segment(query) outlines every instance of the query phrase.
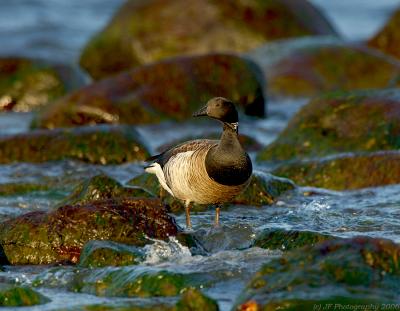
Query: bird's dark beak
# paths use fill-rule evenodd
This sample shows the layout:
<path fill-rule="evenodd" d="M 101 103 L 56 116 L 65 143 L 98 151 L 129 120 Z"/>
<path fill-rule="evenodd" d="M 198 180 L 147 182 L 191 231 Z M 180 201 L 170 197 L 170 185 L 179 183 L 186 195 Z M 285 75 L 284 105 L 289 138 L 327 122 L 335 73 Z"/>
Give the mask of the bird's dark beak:
<path fill-rule="evenodd" d="M 194 117 L 207 116 L 207 106 L 205 106 L 203 107 L 192 115 Z"/>

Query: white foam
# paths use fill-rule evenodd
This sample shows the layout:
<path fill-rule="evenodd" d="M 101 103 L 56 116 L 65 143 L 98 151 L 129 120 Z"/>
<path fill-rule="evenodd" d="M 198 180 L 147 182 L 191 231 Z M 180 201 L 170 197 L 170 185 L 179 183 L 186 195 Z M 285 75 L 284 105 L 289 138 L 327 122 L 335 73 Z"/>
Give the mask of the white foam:
<path fill-rule="evenodd" d="M 193 257 L 188 247 L 181 245 L 178 240 L 174 237 L 169 237 L 169 241 L 165 241 L 154 239 L 150 239 L 155 243 L 149 244 L 144 247 L 145 253 L 145 260 L 143 264 L 153 265 L 161 263 L 161 262 L 170 261 L 174 262 L 183 258 Z"/>

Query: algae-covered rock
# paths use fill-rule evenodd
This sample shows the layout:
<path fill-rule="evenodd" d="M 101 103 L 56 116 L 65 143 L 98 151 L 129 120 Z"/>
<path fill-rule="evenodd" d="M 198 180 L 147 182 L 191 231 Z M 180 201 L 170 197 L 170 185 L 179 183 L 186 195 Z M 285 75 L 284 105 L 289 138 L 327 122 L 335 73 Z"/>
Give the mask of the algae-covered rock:
<path fill-rule="evenodd" d="M 177 311 L 205 311 L 203 310 L 212 311 L 218 311 L 219 309 L 218 305 L 216 301 L 206 296 L 199 290 L 192 288 L 187 289 L 182 295 L 180 299 L 177 303 L 175 309 Z"/>
<path fill-rule="evenodd" d="M 0 243 L 3 247 L 6 255 L 11 264 L 46 264 L 66 261 L 74 263 L 78 261 L 83 246 L 90 240 L 108 240 L 131 245 L 142 246 L 149 242 L 147 237 L 161 239 L 165 239 L 178 233 L 178 229 L 173 218 L 168 215 L 164 207 L 159 200 L 146 198 L 133 198 L 129 199 L 118 199 L 100 200 L 84 204 L 63 206 L 49 213 L 39 211 L 28 213 L 0 224 Z"/>
<path fill-rule="evenodd" d="M 87 179 L 76 186 L 72 193 L 59 204 L 60 206 L 68 204 L 72 205 L 77 203 L 82 204 L 92 202 L 90 201 L 127 197 L 125 198 L 134 197 L 153 197 L 150 193 L 143 189 L 138 187 L 125 187 L 115 180 L 103 174 L 101 174 Z"/>
<path fill-rule="evenodd" d="M 96 164 L 112 164 L 138 160 L 145 160 L 149 154 L 141 136 L 132 126 L 116 126 L 102 125 L 100 126 L 91 126 L 68 129 L 44 130 L 35 130 L 30 132 L 9 136 L 0 137 L 0 163 L 27 162 L 35 162 L 33 163 L 68 159 L 73 159 Z"/>
<path fill-rule="evenodd" d="M 242 52 L 260 46 L 263 42 L 283 38 L 325 34 L 336 34 L 332 27 L 316 8 L 307 1 L 299 0 L 280 0 L 222 1 L 200 0 L 189 1 L 179 0 L 167 0 L 145 1 L 129 0 L 117 13 L 107 27 L 93 38 L 84 49 L 80 61 L 81 66 L 88 71 L 93 78 L 98 79 L 139 65 L 156 61 L 173 56 L 203 54 L 211 52 Z"/>
<path fill-rule="evenodd" d="M 381 186 L 400 183 L 400 153 L 397 151 L 389 151 L 385 152 L 376 152 L 354 155 L 344 155 L 307 161 L 300 161 L 288 164 L 283 164 L 272 172 L 276 175 L 292 179 L 299 185 L 325 188 L 336 190 L 347 190 Z"/>
<path fill-rule="evenodd" d="M 286 160 L 296 158 L 307 158 L 324 156 L 336 153 L 388 150 L 396 150 L 400 148 L 400 92 L 397 88 L 392 90 L 361 92 L 355 92 L 337 95 L 333 94 L 315 99 L 301 109 L 291 120 L 286 128 L 273 143 L 258 154 L 257 159 L 263 161 L 269 161 Z"/>
<path fill-rule="evenodd" d="M 367 44 L 370 46 L 378 49 L 399 59 L 400 59 L 400 35 L 398 31 L 400 24 L 400 9 L 397 9 L 389 19 L 382 29 L 379 30 L 372 38 L 368 40 Z"/>
<path fill-rule="evenodd" d="M 64 82 L 59 70 L 55 67 L 43 62 L 20 58 L 10 57 L 0 58 L 0 111 L 8 111 L 27 112 L 44 105 L 65 94 L 66 86 Z"/>
<path fill-rule="evenodd" d="M 266 229 L 259 234 L 256 238 L 254 245 L 255 246 L 267 249 L 274 249 L 289 250 L 302 247 L 308 245 L 312 246 L 317 243 L 332 239 L 335 239 L 335 237 L 329 235 L 311 231 L 286 230 L 284 229 Z"/>
<path fill-rule="evenodd" d="M 367 89 L 377 89 L 397 86 L 395 79 L 400 73 L 400 62 L 393 58 L 370 48 L 328 37 L 326 38 L 312 38 L 285 40 L 274 43 L 268 44 L 248 54 L 255 62 L 259 64 L 265 73 L 269 97 L 308 97 L 331 91 L 349 91 Z"/>
<path fill-rule="evenodd" d="M 44 128 L 65 127 L 88 124 L 101 123 L 141 124 L 158 122 L 162 120 L 185 120 L 192 116 L 193 112 L 202 106 L 211 98 L 217 96 L 222 96 L 234 101 L 240 110 L 250 115 L 264 116 L 264 100 L 262 92 L 263 77 L 258 68 L 253 62 L 237 56 L 224 54 L 212 54 L 207 55 L 188 57 L 180 57 L 141 67 L 92 84 L 68 95 L 42 110 L 32 126 Z"/>
<path fill-rule="evenodd" d="M 0 284 L 0 307 L 15 307 L 30 306 L 44 304 L 51 300 L 36 291 L 30 288 L 25 286 L 21 286 L 6 284 Z"/>
<path fill-rule="evenodd" d="M 110 241 L 100 241 L 92 240 L 85 244 L 81 252 L 79 261 L 79 265 L 83 267 L 93 267 L 116 266 L 134 265 L 139 263 L 144 260 L 144 254 L 143 250 L 134 246 L 117 243 Z"/>
<path fill-rule="evenodd" d="M 253 310 L 307 310 L 313 306 L 318 305 L 325 306 L 329 304 L 337 304 L 348 305 L 352 307 L 361 304 L 369 304 L 380 305 L 384 303 L 400 303 L 400 290 L 397 285 L 400 281 L 400 266 L 399 262 L 400 246 L 388 240 L 363 237 L 358 237 L 351 239 L 330 240 L 314 245 L 284 253 L 281 258 L 273 259 L 264 265 L 254 276 L 236 302 L 237 310 L 244 310 L 245 305 L 253 305 Z"/>

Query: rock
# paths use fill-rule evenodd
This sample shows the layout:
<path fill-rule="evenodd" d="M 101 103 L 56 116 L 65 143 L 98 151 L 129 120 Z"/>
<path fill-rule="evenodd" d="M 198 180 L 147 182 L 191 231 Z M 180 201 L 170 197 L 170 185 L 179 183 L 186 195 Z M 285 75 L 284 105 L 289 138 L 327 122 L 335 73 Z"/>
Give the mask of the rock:
<path fill-rule="evenodd" d="M 200 291 L 196 289 L 190 288 L 185 291 L 182 295 L 180 299 L 177 303 L 175 309 L 177 311 L 205 311 L 203 310 L 212 311 L 218 311 L 219 309 L 218 305 L 216 301 L 206 296 Z"/>
<path fill-rule="evenodd" d="M 374 187 L 400 183 L 400 152 L 396 151 L 388 151 L 386 152 L 377 152 L 355 155 L 345 155 L 309 161 L 300 161 L 288 164 L 284 164 L 273 171 L 274 174 L 294 180 L 298 185 L 324 188 L 336 190 L 347 190 Z"/>
<path fill-rule="evenodd" d="M 11 307 L 30 306 L 44 304 L 49 302 L 51 300 L 41 294 L 30 288 L 25 286 L 10 285 L 8 284 L 0 283 L 0 307 Z"/>
<path fill-rule="evenodd" d="M 349 91 L 367 89 L 378 89 L 396 86 L 395 77 L 400 75 L 400 62 L 391 57 L 364 46 L 346 42 L 335 38 L 328 37 L 324 38 L 305 38 L 286 40 L 268 44 L 250 53 L 249 57 L 259 64 L 265 74 L 267 83 L 268 97 L 274 98 L 287 97 L 311 97 L 325 92 L 340 91 Z"/>
<path fill-rule="evenodd" d="M 376 34 L 367 42 L 368 46 L 376 48 L 388 54 L 400 59 L 400 35 L 398 31 L 400 24 L 400 9 L 397 9 L 386 23 L 383 28 L 379 30 L 377 34 Z"/>
<path fill-rule="evenodd" d="M 81 252 L 79 261 L 79 265 L 83 267 L 93 267 L 116 266 L 136 265 L 144 260 L 144 252 L 140 249 L 133 246 L 117 243 L 110 241 L 98 241 L 92 240 L 85 244 Z"/>
<path fill-rule="evenodd" d="M 380 91 L 356 92 L 328 95 L 313 100 L 299 111 L 291 120 L 286 128 L 275 141 L 258 154 L 257 161 L 274 161 L 287 160 L 296 158 L 301 159 L 325 156 L 337 153 L 352 152 L 364 152 L 384 150 L 396 150 L 400 148 L 400 142 L 398 138 L 400 134 L 400 93 L 398 89 Z"/>
<path fill-rule="evenodd" d="M 329 240 L 315 245 L 287 252 L 280 258 L 271 260 L 259 270 L 236 301 L 236 307 L 232 310 L 250 310 L 244 308 L 245 304 L 254 306 L 253 310 L 312 310 L 315 305 L 325 306 L 331 303 L 353 306 L 373 304 L 379 306 L 383 303 L 400 303 L 400 289 L 394 285 L 400 283 L 400 267 L 398 259 L 400 254 L 400 246 L 388 240 L 365 237 L 357 237 L 352 239 Z"/>
<path fill-rule="evenodd" d="M 103 174 L 99 174 L 84 181 L 77 186 L 72 193 L 59 204 L 59 206 L 69 204 L 69 205 L 90 203 L 92 201 L 116 198 L 151 197 L 153 195 L 141 188 L 137 187 L 123 187 L 120 183 L 109 177 Z"/>
<path fill-rule="evenodd" d="M 10 182 L 12 183 L 8 183 L 0 184 L 0 196 L 7 196 L 18 195 L 31 192 L 38 191 L 44 191 L 49 190 L 50 187 L 48 185 L 37 183 L 20 183 Z"/>
<path fill-rule="evenodd" d="M 6 111 L 27 112 L 43 106 L 65 94 L 66 91 L 83 84 L 79 75 L 70 68 L 63 65 L 50 65 L 42 61 L 11 57 L 2 57 L 0 60 L 0 111 Z"/>
<path fill-rule="evenodd" d="M 105 29 L 94 37 L 83 50 L 80 61 L 81 66 L 88 71 L 93 78 L 97 79 L 117 73 L 132 67 L 160 60 L 168 57 L 180 55 L 195 55 L 213 52 L 240 52 L 247 51 L 256 47 L 267 41 L 284 38 L 324 34 L 337 35 L 332 27 L 316 8 L 307 1 L 301 0 L 272 0 L 264 1 L 254 0 L 243 2 L 198 0 L 189 2 L 182 0 L 169 0 L 145 1 L 129 0 L 117 13 Z M 184 6 L 186 11 L 181 11 Z"/>
<path fill-rule="evenodd" d="M 284 193 L 295 188 L 295 186 L 293 182 L 287 179 L 274 176 L 264 172 L 255 170 L 250 183 L 246 190 L 232 200 L 231 204 L 260 206 L 263 205 L 269 205 L 275 202 L 278 197 Z M 161 192 L 164 203 L 168 205 L 171 212 L 177 213 L 178 212 L 184 211 L 184 204 L 180 201 L 174 198 L 165 191 L 161 191 L 161 188 L 155 175 L 146 173 L 137 176 L 128 182 L 128 184 L 142 188 L 157 197 Z M 199 211 L 206 209 L 206 205 L 193 204 L 192 210 Z"/>
<path fill-rule="evenodd" d="M 113 164 L 131 161 L 145 160 L 149 154 L 141 136 L 132 126 L 113 126 L 103 125 L 95 127 L 91 126 L 68 129 L 44 130 L 36 130 L 11 136 L 0 136 L 0 163 L 27 162 L 31 162 L 35 163 L 39 162 L 54 161 L 66 159 L 73 159 L 96 164 Z"/>
<path fill-rule="evenodd" d="M 77 205 L 66 205 L 48 213 L 40 211 L 32 212 L 7 221 L 0 225 L 0 243 L 3 247 L 7 257 L 11 264 L 46 264 L 62 262 L 69 262 L 76 263 L 79 259 L 82 248 L 89 240 L 107 240 L 137 246 L 142 246 L 149 242 L 147 237 L 166 240 L 170 236 L 174 236 L 178 233 L 178 229 L 173 219 L 167 214 L 165 209 L 159 200 L 146 198 L 133 198 L 131 199 L 112 199 Z"/>
<path fill-rule="evenodd" d="M 239 108 L 247 114 L 258 116 L 264 116 L 264 100 L 262 92 L 263 77 L 258 68 L 254 63 L 246 59 L 231 55 L 223 54 L 211 54 L 202 56 L 180 57 L 166 60 L 162 62 L 140 67 L 92 84 L 68 95 L 42 110 L 34 121 L 32 126 L 42 128 L 69 127 L 78 125 L 103 123 L 139 124 L 154 123 L 163 120 L 185 120 L 192 116 L 193 112 L 202 106 L 211 98 L 217 96 L 222 96 L 230 99 L 237 103 Z"/>
<path fill-rule="evenodd" d="M 276 249 L 285 250 L 289 250 L 302 247 L 308 245 L 312 246 L 317 243 L 332 239 L 340 239 L 332 236 L 311 231 L 303 231 L 293 230 L 277 229 L 266 229 L 259 234 L 254 242 L 254 246 L 272 250 Z"/>

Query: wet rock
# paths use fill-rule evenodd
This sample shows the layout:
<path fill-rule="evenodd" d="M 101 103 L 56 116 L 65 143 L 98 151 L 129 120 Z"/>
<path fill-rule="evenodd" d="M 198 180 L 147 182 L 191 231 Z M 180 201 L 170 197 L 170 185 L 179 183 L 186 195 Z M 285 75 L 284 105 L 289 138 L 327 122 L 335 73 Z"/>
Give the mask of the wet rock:
<path fill-rule="evenodd" d="M 400 24 L 400 8 L 393 13 L 393 14 L 384 26 L 383 28 L 378 31 L 378 33 L 373 36 L 367 43 L 370 46 L 378 49 L 388 54 L 400 59 L 400 35 L 398 31 Z"/>
<path fill-rule="evenodd" d="M 218 305 L 216 301 L 206 296 L 200 291 L 196 289 L 190 288 L 183 293 L 181 299 L 177 303 L 175 309 L 177 311 L 201 311 L 205 310 L 210 311 L 218 311 L 219 309 Z"/>
<path fill-rule="evenodd" d="M 386 152 L 377 152 L 355 155 L 344 155 L 308 161 L 300 161 L 289 164 L 284 164 L 273 171 L 274 174 L 291 179 L 301 186 L 309 186 L 337 190 L 347 190 L 381 186 L 400 183 L 400 152 L 396 151 L 388 151 Z"/>
<path fill-rule="evenodd" d="M 3 247 L 6 255 L 11 264 L 45 264 L 63 262 L 69 262 L 76 263 L 79 259 L 82 248 L 89 240 L 108 240 L 131 245 L 142 246 L 149 242 L 147 238 L 166 239 L 177 234 L 178 229 L 174 221 L 167 213 L 160 201 L 156 199 L 133 198 L 131 199 L 112 199 L 76 205 L 66 205 L 48 213 L 39 211 L 28 213 L 11 220 L 5 222 L 0 225 L 0 243 Z"/>
<path fill-rule="evenodd" d="M 251 182 L 244 192 L 239 195 L 232 200 L 231 204 L 260 206 L 273 204 L 279 196 L 288 191 L 292 190 L 296 187 L 293 182 L 287 179 L 274 176 L 273 175 L 256 170 L 251 178 Z M 137 176 L 128 182 L 129 185 L 140 187 L 156 196 L 162 196 L 163 202 L 167 204 L 171 212 L 180 212 L 184 210 L 184 204 L 180 201 L 174 198 L 165 191 L 162 191 L 157 179 L 155 175 L 146 173 Z M 199 211 L 206 209 L 206 205 L 193 204 L 192 210 Z"/>
<path fill-rule="evenodd" d="M 134 265 L 139 263 L 143 261 L 144 257 L 144 252 L 139 248 L 133 246 L 117 243 L 110 241 L 98 241 L 92 240 L 85 244 L 81 252 L 79 261 L 79 265 L 83 267 L 94 267 L 115 266 L 119 266 Z"/>
<path fill-rule="evenodd" d="M 266 161 L 272 161 L 287 160 L 297 158 L 308 158 L 325 156 L 337 153 L 350 152 L 361 152 L 385 150 L 396 150 L 400 148 L 400 142 L 398 138 L 400 134 L 400 111 L 399 107 L 400 93 L 398 89 L 364 92 L 354 92 L 342 94 L 334 94 L 315 99 L 301 109 L 292 119 L 286 128 L 275 141 L 258 154 L 257 160 Z"/>
<path fill-rule="evenodd" d="M 328 37 L 324 38 L 310 38 L 286 40 L 268 44 L 248 54 L 263 70 L 266 76 L 268 97 L 311 97 L 325 92 L 338 91 L 349 91 L 367 89 L 377 89 L 397 86 L 395 79 L 400 73 L 400 62 L 389 56 L 385 55 L 367 47 Z"/>
<path fill-rule="evenodd" d="M 230 99 L 237 103 L 239 108 L 248 115 L 264 116 L 264 100 L 262 92 L 263 77 L 258 68 L 254 63 L 246 59 L 231 55 L 223 54 L 212 54 L 203 56 L 181 57 L 166 60 L 162 62 L 140 67 L 92 84 L 68 95 L 42 110 L 32 126 L 44 128 L 65 127 L 88 124 L 105 123 L 138 124 L 155 123 L 161 120 L 185 120 L 191 117 L 193 112 L 202 106 L 211 98 L 217 96 L 222 96 Z"/>
<path fill-rule="evenodd" d="M 244 305 L 253 305 L 253 310 L 288 310 L 311 309 L 317 304 L 324 306 L 333 303 L 353 306 L 365 304 L 399 303 L 400 291 L 397 285 L 400 280 L 400 267 L 398 259 L 400 254 L 400 246 L 388 240 L 363 237 L 357 237 L 352 239 L 330 240 L 300 249 L 287 252 L 279 259 L 273 259 L 262 267 L 255 275 L 236 302 L 237 310 L 245 310 Z"/>
<path fill-rule="evenodd" d="M 289 250 L 302 247 L 308 245 L 312 246 L 317 243 L 336 238 L 332 236 L 311 231 L 286 230 L 284 229 L 266 229 L 259 234 L 255 239 L 254 246 L 260 247 L 266 249 L 272 249 Z"/>
<path fill-rule="evenodd" d="M 94 127 L 90 126 L 71 129 L 41 130 L 35 130 L 30 132 L 9 136 L 0 137 L 0 163 L 27 162 L 39 162 L 54 161 L 66 159 L 73 159 L 96 164 L 112 164 L 138 160 L 145 160 L 149 154 L 140 134 L 133 127 L 127 126 L 113 126 L 103 125 Z"/>
<path fill-rule="evenodd" d="M 0 307 L 13 307 L 30 306 L 44 304 L 50 301 L 48 298 L 28 287 L 5 284 L 0 284 Z"/>
<path fill-rule="evenodd" d="M 285 178 L 281 178 L 261 171 L 255 170 L 252 175 L 250 183 L 246 190 L 239 195 L 233 199 L 232 204 L 248 205 L 259 206 L 265 205 L 269 205 L 273 204 L 277 200 L 279 196 L 288 191 L 295 189 L 295 184 L 290 180 Z"/>
<path fill-rule="evenodd" d="M 9 196 L 27 193 L 37 191 L 44 191 L 49 190 L 49 186 L 44 184 L 36 183 L 17 183 L 11 182 L 13 183 L 8 183 L 0 184 L 0 196 Z"/>
<path fill-rule="evenodd" d="M 199 0 L 189 2 L 182 0 L 173 0 L 142 1 L 130 0 L 120 9 L 106 28 L 92 39 L 83 51 L 80 61 L 81 66 L 89 72 L 91 76 L 97 79 L 114 74 L 135 66 L 160 60 L 171 56 L 204 54 L 211 52 L 243 52 L 259 46 L 264 42 L 283 38 L 327 34 L 336 34 L 332 27 L 316 8 L 306 1 L 278 0 L 259 1 L 255 0 L 243 2 Z M 185 11 L 180 10 L 185 6 Z"/>
<path fill-rule="evenodd" d="M 59 204 L 59 206 L 70 204 L 70 205 L 79 204 L 89 203 L 93 201 L 100 200 L 115 198 L 152 197 L 150 193 L 143 189 L 138 187 L 130 187 L 132 188 L 125 187 L 115 180 L 103 174 L 99 174 L 84 181 L 77 186 L 72 193 Z"/>
<path fill-rule="evenodd" d="M 51 65 L 41 61 L 12 57 L 0 58 L 0 111 L 8 111 L 27 112 L 43 106 L 65 94 L 66 91 L 82 83 L 82 79 L 80 79 L 78 74 L 66 66 L 60 65 Z M 80 81 L 76 83 L 73 81 Z"/>

